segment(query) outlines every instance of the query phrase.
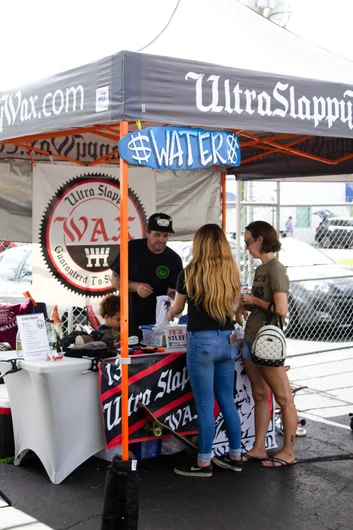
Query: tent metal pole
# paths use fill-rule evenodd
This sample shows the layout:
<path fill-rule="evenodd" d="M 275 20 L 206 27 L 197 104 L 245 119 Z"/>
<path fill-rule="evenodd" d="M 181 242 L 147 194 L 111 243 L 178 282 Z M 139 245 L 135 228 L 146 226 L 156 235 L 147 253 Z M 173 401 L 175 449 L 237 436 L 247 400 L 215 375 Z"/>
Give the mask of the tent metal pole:
<path fill-rule="evenodd" d="M 236 233 L 236 263 L 240 272 L 241 252 L 241 211 L 242 189 L 242 182 L 237 177 L 236 186 L 236 228 L 235 226 Z"/>
<path fill-rule="evenodd" d="M 280 186 L 280 182 L 277 182 L 276 189 L 276 197 L 277 201 L 276 208 L 276 229 L 279 235 L 280 231 L 280 227 L 281 207 L 281 195 L 280 190 L 281 190 Z"/>
<path fill-rule="evenodd" d="M 225 233 L 227 228 L 226 224 L 226 173 L 222 171 L 221 176 L 221 191 L 222 211 L 222 228 Z"/>
<path fill-rule="evenodd" d="M 129 456 L 129 436 L 128 431 L 129 427 L 128 406 L 128 366 L 127 362 L 128 356 L 128 263 L 128 163 L 120 158 L 120 278 L 121 338 L 122 384 L 122 406 L 121 410 L 122 420 L 122 460 L 128 460 Z M 128 122 L 122 121 L 120 124 L 120 139 L 128 133 Z"/>

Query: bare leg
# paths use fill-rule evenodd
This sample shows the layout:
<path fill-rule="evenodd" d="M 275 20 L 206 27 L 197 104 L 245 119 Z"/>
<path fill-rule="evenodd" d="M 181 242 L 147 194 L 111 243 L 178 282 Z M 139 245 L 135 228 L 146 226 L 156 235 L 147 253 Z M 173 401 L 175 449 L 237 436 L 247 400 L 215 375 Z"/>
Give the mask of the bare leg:
<path fill-rule="evenodd" d="M 260 370 L 255 366 L 253 362 L 249 360 L 245 360 L 244 363 L 246 372 L 249 378 L 251 385 L 253 397 L 255 404 L 255 440 L 253 448 L 247 453 L 255 458 L 262 459 L 267 457 L 266 449 L 265 445 L 267 432 L 270 420 L 270 411 L 268 399 L 269 397 L 269 388 Z M 246 461 L 246 457 L 244 457 L 242 461 Z"/>
<path fill-rule="evenodd" d="M 284 443 L 282 449 L 276 456 L 286 462 L 291 463 L 295 462 L 294 447 L 297 425 L 297 412 L 295 407 L 291 390 L 285 367 L 276 368 L 265 367 L 261 369 L 265 380 L 272 389 L 276 400 L 282 411 L 284 436 Z M 270 462 L 264 462 L 263 465 L 267 467 L 278 467 Z"/>

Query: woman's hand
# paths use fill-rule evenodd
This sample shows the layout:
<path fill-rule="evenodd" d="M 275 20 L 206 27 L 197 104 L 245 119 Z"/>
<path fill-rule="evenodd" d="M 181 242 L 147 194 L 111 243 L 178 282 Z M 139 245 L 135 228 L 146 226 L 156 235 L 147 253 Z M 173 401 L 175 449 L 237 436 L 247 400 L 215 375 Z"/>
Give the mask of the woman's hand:
<path fill-rule="evenodd" d="M 183 295 L 177 292 L 176 293 L 175 298 L 167 313 L 167 317 L 169 321 L 173 321 L 175 317 L 183 312 L 185 306 L 186 300 L 186 295 Z"/>
<path fill-rule="evenodd" d="M 171 310 L 171 309 L 170 307 L 167 313 L 167 318 L 169 321 L 173 321 L 175 317 L 175 312 Z"/>
<path fill-rule="evenodd" d="M 242 294 L 240 297 L 240 303 L 244 305 L 254 305 L 255 303 L 255 296 L 254 296 L 251 294 Z"/>
<path fill-rule="evenodd" d="M 247 312 L 244 306 L 245 305 L 240 305 L 237 310 L 236 313 L 236 323 L 240 325 L 241 326 L 243 326 L 244 322 L 243 323 L 244 319 L 246 322 L 247 318 Z"/>

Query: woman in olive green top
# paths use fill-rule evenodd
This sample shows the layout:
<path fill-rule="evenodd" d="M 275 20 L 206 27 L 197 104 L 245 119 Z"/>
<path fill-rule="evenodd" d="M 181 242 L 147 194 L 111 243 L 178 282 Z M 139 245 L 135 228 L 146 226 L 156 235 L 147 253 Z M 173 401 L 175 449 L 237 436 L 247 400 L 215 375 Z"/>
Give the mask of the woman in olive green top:
<path fill-rule="evenodd" d="M 268 223 L 261 221 L 256 221 L 246 227 L 244 236 L 246 247 L 253 258 L 260 259 L 262 263 L 256 270 L 251 293 L 242 295 L 241 304 L 237 312 L 237 323 L 242 324 L 242 318 L 247 319 L 243 352 L 245 369 L 251 383 L 253 397 L 255 404 L 255 440 L 253 448 L 243 455 L 243 462 L 260 460 L 263 467 L 275 468 L 295 464 L 294 446 L 297 424 L 297 415 L 285 367 L 261 367 L 254 364 L 251 350 L 253 342 L 259 329 L 264 323 L 266 312 L 270 304 L 274 302 L 276 314 L 283 318 L 287 315 L 288 307 L 289 282 L 285 267 L 275 258 L 275 252 L 279 251 L 281 246 L 275 229 Z M 270 388 L 273 392 L 276 400 L 282 410 L 284 433 L 284 443 L 281 451 L 274 458 L 268 458 L 265 446 L 266 435 L 270 419 L 270 412 L 268 402 Z M 248 318 L 248 311 L 251 311 Z"/>

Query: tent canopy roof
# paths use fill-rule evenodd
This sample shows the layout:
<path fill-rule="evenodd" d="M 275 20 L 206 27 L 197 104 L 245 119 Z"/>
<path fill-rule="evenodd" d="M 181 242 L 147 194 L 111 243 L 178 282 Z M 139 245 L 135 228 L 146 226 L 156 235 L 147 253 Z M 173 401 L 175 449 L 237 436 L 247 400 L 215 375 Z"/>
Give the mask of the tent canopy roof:
<path fill-rule="evenodd" d="M 230 0 L 208 0 L 206 6 L 204 0 L 182 1 L 166 29 L 152 44 L 143 47 L 143 51 L 152 54 L 206 62 L 239 69 L 247 69 L 260 72 L 270 72 L 278 75 L 302 77 L 353 84 L 353 63 L 310 42 L 273 23 L 238 1 Z"/>
<path fill-rule="evenodd" d="M 131 129 L 136 128 L 136 120 L 141 121 L 143 127 L 153 124 L 185 125 L 197 127 L 235 130 L 239 135 L 242 149 L 242 165 L 235 171 L 242 178 L 272 178 L 353 173 L 353 63 L 310 44 L 273 24 L 238 2 L 216 0 L 202 9 L 200 1 L 181 3 L 166 31 L 144 51 L 167 54 L 172 57 L 124 51 L 96 62 L 57 75 L 38 84 L 0 94 L 0 158 L 42 158 L 50 155 L 56 159 L 85 164 L 116 163 L 118 159 L 119 121 L 129 121 Z M 97 146 L 91 159 L 72 149 L 78 138 L 84 143 Z M 215 32 L 218 27 L 221 35 L 210 38 Z M 255 45 L 251 46 L 251 36 L 256 35 Z M 214 64 L 199 61 L 199 59 L 213 60 Z M 221 37 L 236 34 L 236 39 Z M 180 53 L 182 58 L 173 57 Z"/>
<path fill-rule="evenodd" d="M 60 74 L 34 85 L 0 94 L 0 141 L 41 135 L 76 128 L 84 128 L 137 120 L 150 123 L 196 126 L 279 133 L 292 133 L 353 138 L 353 84 L 320 80 L 249 70 L 244 70 L 182 59 L 124 51 L 98 61 Z"/>

